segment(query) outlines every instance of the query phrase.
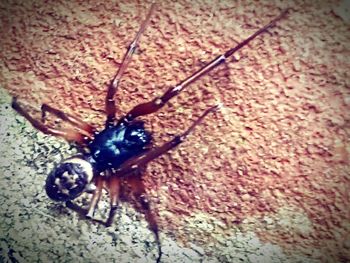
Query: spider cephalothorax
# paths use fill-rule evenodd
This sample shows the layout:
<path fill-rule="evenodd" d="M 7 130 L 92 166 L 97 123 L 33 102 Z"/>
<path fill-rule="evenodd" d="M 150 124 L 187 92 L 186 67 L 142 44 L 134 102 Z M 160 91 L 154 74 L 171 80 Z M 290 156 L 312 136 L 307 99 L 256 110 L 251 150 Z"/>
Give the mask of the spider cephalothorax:
<path fill-rule="evenodd" d="M 280 15 L 246 39 L 213 60 L 184 80 L 167 90 L 161 97 L 157 97 L 151 101 L 137 105 L 129 112 L 118 120 L 116 118 L 116 110 L 114 97 L 123 74 L 127 67 L 154 10 L 155 6 L 153 3 L 146 18 L 128 49 L 118 70 L 108 89 L 105 103 L 106 119 L 105 128 L 99 133 L 90 125 L 73 116 L 44 104 L 41 109 L 44 120 L 47 111 L 74 126 L 74 128 L 64 130 L 54 127 L 46 126 L 44 122 L 34 119 L 14 98 L 12 107 L 29 120 L 34 127 L 47 134 L 60 136 L 81 146 L 82 155 L 69 158 L 57 166 L 49 175 L 46 181 L 46 192 L 51 199 L 58 201 L 67 201 L 67 207 L 75 208 L 70 201 L 74 199 L 86 191 L 90 191 L 95 187 L 88 211 L 83 211 L 88 218 L 93 217 L 103 189 L 108 190 L 110 197 L 110 213 L 105 224 L 110 225 L 113 221 L 124 183 L 131 187 L 131 191 L 140 202 L 140 207 L 144 212 L 151 229 L 155 235 L 158 248 L 157 262 L 159 262 L 162 254 L 158 231 L 158 226 L 154 216 L 151 211 L 142 179 L 142 175 L 148 163 L 183 142 L 193 130 L 208 114 L 217 110 L 219 105 L 210 107 L 184 132 L 160 146 L 154 146 L 151 142 L 152 138 L 150 133 L 145 130 L 142 121 L 136 121 L 138 117 L 158 111 L 172 98 L 179 94 L 183 89 L 224 62 L 237 51 L 248 44 L 253 39 L 270 28 L 286 14 L 286 10 Z M 83 209 L 75 209 L 79 211 Z"/>
<path fill-rule="evenodd" d="M 96 161 L 95 169 L 99 172 L 106 170 L 108 168 L 117 168 L 124 162 L 130 158 L 139 154 L 146 150 L 146 146 L 150 144 L 152 138 L 150 133 L 145 130 L 143 122 L 136 122 L 126 125 L 111 126 L 95 135 L 95 138 L 90 142 L 88 146 L 91 156 Z"/>

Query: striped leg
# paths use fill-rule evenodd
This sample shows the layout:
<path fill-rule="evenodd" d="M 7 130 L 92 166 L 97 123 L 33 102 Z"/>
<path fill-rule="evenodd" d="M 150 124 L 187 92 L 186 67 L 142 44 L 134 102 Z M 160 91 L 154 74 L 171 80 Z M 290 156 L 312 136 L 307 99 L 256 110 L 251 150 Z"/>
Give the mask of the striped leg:
<path fill-rule="evenodd" d="M 177 95 L 186 87 L 211 71 L 221 64 L 226 61 L 226 59 L 245 46 L 251 41 L 261 34 L 265 32 L 270 28 L 275 25 L 276 22 L 286 15 L 288 9 L 283 11 L 280 15 L 246 39 L 241 42 L 236 46 L 227 51 L 223 54 L 217 57 L 200 69 L 187 78 L 176 85 L 167 90 L 161 97 L 157 97 L 149 102 L 143 103 L 136 106 L 119 121 L 119 123 L 126 123 L 130 122 L 139 116 L 146 115 L 157 111 L 163 107 L 170 99 Z"/>
<path fill-rule="evenodd" d="M 106 126 L 114 125 L 116 110 L 115 102 L 114 100 L 114 96 L 117 90 L 119 83 L 121 80 L 122 76 L 130 62 L 133 54 L 138 46 L 139 41 L 149 22 L 152 14 L 155 8 L 155 4 L 153 2 L 145 20 L 141 25 L 139 30 L 124 56 L 121 65 L 118 70 L 108 89 L 108 90 L 105 102 L 105 108 L 107 116 Z"/>
<path fill-rule="evenodd" d="M 87 138 L 86 134 L 85 134 L 80 131 L 72 129 L 57 129 L 50 127 L 46 126 L 44 123 L 33 118 L 18 102 L 16 98 L 13 98 L 12 105 L 13 108 L 20 114 L 24 117 L 37 129 L 46 134 L 62 137 L 67 140 L 69 141 L 73 141 L 81 145 L 85 145 L 89 142 L 89 138 Z"/>

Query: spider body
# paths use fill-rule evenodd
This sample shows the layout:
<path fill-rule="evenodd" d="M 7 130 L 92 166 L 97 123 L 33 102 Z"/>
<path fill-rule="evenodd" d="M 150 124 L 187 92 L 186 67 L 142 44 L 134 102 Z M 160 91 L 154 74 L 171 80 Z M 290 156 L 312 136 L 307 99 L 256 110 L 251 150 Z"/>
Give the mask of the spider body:
<path fill-rule="evenodd" d="M 116 118 L 116 109 L 114 97 L 124 72 L 129 64 L 145 29 L 155 8 L 153 3 L 146 18 L 128 49 L 118 70 L 108 88 L 105 103 L 106 120 L 105 127 L 101 132 L 97 132 L 93 126 L 71 115 L 65 113 L 46 104 L 41 107 L 42 119 L 38 120 L 34 118 L 18 103 L 16 98 L 13 99 L 12 105 L 15 110 L 27 119 L 33 126 L 44 133 L 62 137 L 69 141 L 75 141 L 80 147 L 82 153 L 62 161 L 48 176 L 45 188 L 49 197 L 56 201 L 65 201 L 67 206 L 81 213 L 95 222 L 102 223 L 109 227 L 112 223 L 121 196 L 126 183 L 139 203 L 138 208 L 143 211 L 151 229 L 155 235 L 158 248 L 157 263 L 159 262 L 162 254 L 157 223 L 150 206 L 142 179 L 142 175 L 148 163 L 182 143 L 197 125 L 201 123 L 206 116 L 220 108 L 219 104 L 208 108 L 194 121 L 190 127 L 181 134 L 175 136 L 170 140 L 159 146 L 152 145 L 152 136 L 144 127 L 143 121 L 138 121 L 138 117 L 156 112 L 162 108 L 169 100 L 179 94 L 183 89 L 221 64 L 229 57 L 259 35 L 265 32 L 286 14 L 287 10 L 233 48 L 220 55 L 195 72 L 190 76 L 176 85 L 167 89 L 161 97 L 156 97 L 151 101 L 137 105 L 130 111 L 118 120 Z M 108 191 L 110 199 L 110 211 L 106 222 L 93 218 L 103 189 Z M 73 126 L 69 129 L 52 127 L 45 124 L 45 119 L 47 111 Z M 92 197 L 88 209 L 83 209 L 70 202 L 85 192 L 92 193 Z"/>
<path fill-rule="evenodd" d="M 144 127 L 144 123 L 140 121 L 136 121 L 126 125 L 124 124 L 110 125 L 100 132 L 95 134 L 94 138 L 87 146 L 87 150 L 84 154 L 75 156 L 67 159 L 57 166 L 49 175 L 46 181 L 46 192 L 51 199 L 58 201 L 69 201 L 76 198 L 90 187 L 93 179 L 93 174 L 102 174 L 105 170 L 117 169 L 125 162 L 131 158 L 139 155 L 146 150 L 152 139 L 150 132 L 146 131 Z"/>
<path fill-rule="evenodd" d="M 150 143 L 152 139 L 150 132 L 146 131 L 142 122 L 136 122 L 129 125 L 120 124 L 115 126 L 108 127 L 96 135 L 93 141 L 88 146 L 91 155 L 95 162 L 94 168 L 99 172 L 104 171 L 109 168 L 117 168 L 127 160 L 142 153 Z"/>

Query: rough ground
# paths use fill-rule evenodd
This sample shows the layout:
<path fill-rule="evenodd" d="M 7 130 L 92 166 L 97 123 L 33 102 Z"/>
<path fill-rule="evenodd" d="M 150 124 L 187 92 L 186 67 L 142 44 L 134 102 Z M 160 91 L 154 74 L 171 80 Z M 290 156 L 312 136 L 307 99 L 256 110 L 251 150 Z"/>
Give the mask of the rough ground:
<path fill-rule="evenodd" d="M 350 170 L 349 166 L 350 72 L 350 24 L 349 1 L 212 1 L 161 1 L 141 42 L 140 48 L 126 72 L 116 98 L 119 116 L 135 105 L 158 95 L 252 33 L 279 13 L 282 8 L 291 7 L 288 17 L 236 54 L 237 63 L 233 59 L 186 89 L 181 95 L 174 99 L 158 113 L 144 118 L 158 145 L 185 129 L 201 112 L 214 103 L 222 102 L 226 107 L 205 121 L 188 140 L 174 150 L 150 164 L 144 177 L 161 229 L 165 253 L 163 262 L 310 262 L 350 262 Z M 1 207 L 0 236 L 1 260 L 25 262 L 67 261 L 92 262 L 153 262 L 156 252 L 153 237 L 141 215 L 126 204 L 122 205 L 119 218 L 111 228 L 105 229 L 82 219 L 62 205 L 51 202 L 43 192 L 44 177 L 61 158 L 75 151 L 64 141 L 37 132 L 10 108 L 10 98 L 7 93 L 36 108 L 44 102 L 78 116 L 100 128 L 103 122 L 103 103 L 107 86 L 151 2 L 124 1 L 90 2 L 57 1 L 45 4 L 41 1 L 9 1 L 0 3 L 1 31 L 1 84 L 6 90 L 1 89 L 1 161 L 0 165 Z"/>

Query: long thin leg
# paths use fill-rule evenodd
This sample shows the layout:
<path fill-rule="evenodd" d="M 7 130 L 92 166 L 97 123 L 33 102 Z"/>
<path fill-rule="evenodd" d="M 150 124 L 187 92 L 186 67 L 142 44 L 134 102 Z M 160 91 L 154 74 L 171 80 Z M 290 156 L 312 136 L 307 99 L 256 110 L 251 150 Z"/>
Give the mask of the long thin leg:
<path fill-rule="evenodd" d="M 194 129 L 197 125 L 201 123 L 204 118 L 210 113 L 215 111 L 220 108 L 221 105 L 215 105 L 205 111 L 186 131 L 180 135 L 176 136 L 171 140 L 167 142 L 161 146 L 154 148 L 141 155 L 140 156 L 125 162 L 121 167 L 116 170 L 118 173 L 126 177 L 132 173 L 145 166 L 149 162 L 151 161 L 175 147 L 186 139 L 186 138 Z"/>
<path fill-rule="evenodd" d="M 46 116 L 47 111 L 48 112 L 55 115 L 57 117 L 72 124 L 78 129 L 88 136 L 88 137 L 92 138 L 93 135 L 95 131 L 94 127 L 71 115 L 63 112 L 60 110 L 54 108 L 46 104 L 43 104 L 41 108 L 42 114 L 42 121 L 44 121 Z"/>
<path fill-rule="evenodd" d="M 235 47 L 227 51 L 223 54 L 217 57 L 210 62 L 209 63 L 175 86 L 167 90 L 161 97 L 157 97 L 151 101 L 146 103 L 140 104 L 136 106 L 118 122 L 121 123 L 127 123 L 139 116 L 146 115 L 155 112 L 161 108 L 172 98 L 181 92 L 184 88 L 221 64 L 229 57 L 246 45 L 255 38 L 259 35 L 266 31 L 270 28 L 287 13 L 288 10 L 284 10 L 281 14 L 266 25 L 262 28 L 257 31 L 249 37 L 241 42 Z"/>
<path fill-rule="evenodd" d="M 46 134 L 50 134 L 56 136 L 62 137 L 69 141 L 74 141 L 82 145 L 86 145 L 88 141 L 85 135 L 75 130 L 68 129 L 62 130 L 55 129 L 50 127 L 48 127 L 41 122 L 35 119 L 24 109 L 18 103 L 16 98 L 13 98 L 12 105 L 13 108 L 20 114 L 24 117 L 37 129 Z"/>
<path fill-rule="evenodd" d="M 107 187 L 109 191 L 110 199 L 110 212 L 105 225 L 108 226 L 110 226 L 113 222 L 114 218 L 118 208 L 118 204 L 120 192 L 121 184 L 121 180 L 119 177 L 111 175 L 108 179 L 107 184 L 108 184 Z"/>
<path fill-rule="evenodd" d="M 78 213 L 81 217 L 86 218 L 87 209 L 85 209 L 76 204 L 71 201 L 67 201 L 66 203 L 66 207 Z M 88 220 L 92 220 L 91 221 L 99 224 L 106 225 L 104 224 L 106 223 L 99 219 L 94 219 L 92 218 Z"/>
<path fill-rule="evenodd" d="M 158 248 L 158 252 L 157 263 L 160 262 L 160 259 L 162 255 L 161 245 L 159 235 L 159 230 L 157 222 L 155 217 L 151 210 L 150 204 L 147 198 L 147 193 L 146 195 L 145 187 L 141 178 L 141 174 L 140 172 L 137 176 L 133 176 L 127 179 L 128 184 L 129 184 L 134 195 L 136 199 L 139 203 L 141 206 L 143 212 L 148 223 L 150 228 L 154 234 Z"/>
<path fill-rule="evenodd" d="M 189 134 L 193 131 L 196 126 L 200 124 L 205 117 L 210 113 L 216 111 L 221 105 L 215 105 L 204 112 L 185 132 L 178 136 L 175 136 L 173 139 L 159 147 L 150 150 L 144 154 L 123 164 L 120 168 L 115 171 L 117 177 L 125 177 L 132 189 L 132 191 L 135 196 L 140 203 L 143 211 L 151 229 L 155 235 L 156 240 L 158 247 L 158 252 L 157 263 L 159 263 L 162 255 L 161 244 L 160 242 L 158 225 L 154 216 L 151 211 L 149 202 L 148 202 L 146 193 L 145 188 L 143 184 L 140 171 L 144 169 L 147 163 L 165 153 L 179 144 L 184 141 Z"/>
<path fill-rule="evenodd" d="M 80 215 L 90 219 L 95 222 L 106 226 L 110 226 L 113 222 L 113 220 L 117 210 L 120 190 L 120 183 L 121 179 L 116 176 L 103 176 L 97 177 L 95 182 L 96 188 L 94 192 L 91 200 L 88 209 L 85 209 L 70 201 L 66 201 L 66 206 L 80 214 Z M 105 223 L 103 220 L 93 218 L 99 201 L 101 197 L 103 188 L 104 186 L 108 189 L 110 197 L 110 210 L 109 215 Z"/>
<path fill-rule="evenodd" d="M 109 86 L 105 102 L 106 103 L 105 108 L 107 116 L 106 125 L 107 126 L 113 125 L 115 120 L 116 108 L 114 98 L 116 92 L 120 81 L 121 81 L 122 76 L 131 60 L 133 54 L 138 46 L 139 41 L 149 22 L 152 14 L 155 8 L 155 3 L 152 4 L 144 22 L 141 25 L 139 30 L 136 35 L 134 39 L 129 46 L 127 51 L 124 56 L 121 64 L 114 78 Z"/>
<path fill-rule="evenodd" d="M 96 184 L 96 188 L 93 194 L 88 211 L 86 215 L 87 218 L 93 218 L 97 205 L 100 199 L 102 193 L 103 183 L 103 177 L 99 176 L 97 176 L 95 184 Z"/>

